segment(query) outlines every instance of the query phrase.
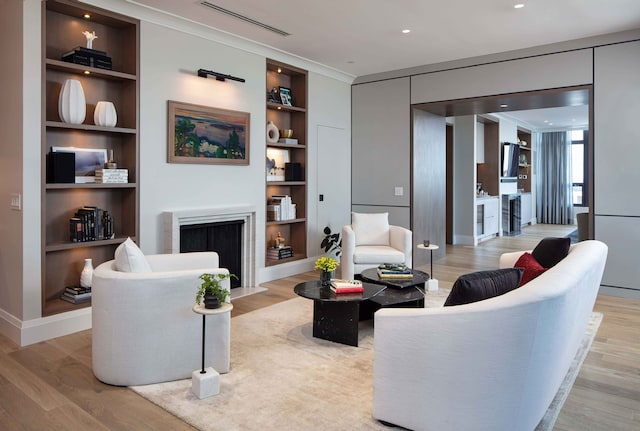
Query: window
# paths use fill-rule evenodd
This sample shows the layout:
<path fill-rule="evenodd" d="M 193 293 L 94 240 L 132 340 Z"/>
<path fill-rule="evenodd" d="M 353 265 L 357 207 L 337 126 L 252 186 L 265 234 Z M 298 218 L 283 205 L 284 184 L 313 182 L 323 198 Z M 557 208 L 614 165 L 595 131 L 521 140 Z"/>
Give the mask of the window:
<path fill-rule="evenodd" d="M 588 206 L 586 183 L 587 183 L 586 178 L 587 171 L 586 167 L 587 157 L 586 158 L 587 150 L 588 134 L 586 130 L 573 130 L 571 133 L 572 149 L 571 153 L 572 180 L 572 186 L 573 206 Z"/>

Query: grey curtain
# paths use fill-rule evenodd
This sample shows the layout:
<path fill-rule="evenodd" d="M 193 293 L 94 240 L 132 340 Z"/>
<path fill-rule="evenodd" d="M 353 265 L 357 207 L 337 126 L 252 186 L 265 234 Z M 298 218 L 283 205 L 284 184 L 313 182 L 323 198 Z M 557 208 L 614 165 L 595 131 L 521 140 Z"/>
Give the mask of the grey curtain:
<path fill-rule="evenodd" d="M 572 199 L 571 162 L 571 140 L 569 132 L 545 132 L 537 134 L 537 164 L 538 168 L 537 177 L 537 213 L 539 222 L 551 224 L 573 224 L 574 214 Z"/>

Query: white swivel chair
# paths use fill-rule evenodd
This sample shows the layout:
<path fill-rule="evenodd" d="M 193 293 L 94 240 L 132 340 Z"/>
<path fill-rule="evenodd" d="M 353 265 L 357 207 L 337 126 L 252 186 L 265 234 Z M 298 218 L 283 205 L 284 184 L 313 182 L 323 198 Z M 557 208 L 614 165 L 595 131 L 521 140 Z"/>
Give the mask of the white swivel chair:
<path fill-rule="evenodd" d="M 388 224 L 388 213 L 358 213 L 352 212 L 352 225 L 345 225 L 342 229 L 341 278 L 351 279 L 365 269 L 375 267 L 383 263 L 403 263 L 409 267 L 412 267 L 412 232 L 405 228 Z"/>
<path fill-rule="evenodd" d="M 143 255 L 131 240 L 127 240 L 127 248 L 139 254 L 123 268 L 116 250 L 116 259 L 101 264 L 94 271 L 92 287 L 92 354 L 93 372 L 101 382 L 123 386 L 148 384 L 190 378 L 193 371 L 201 368 L 202 340 L 202 317 L 192 311 L 198 287 L 201 283 L 198 277 L 204 273 L 228 273 L 228 269 L 220 268 L 217 252 L 205 252 L 174 254 Z M 220 373 L 228 373 L 230 366 L 230 313 L 206 316 L 206 366 L 210 366 Z M 229 279 L 224 279 L 221 283 L 229 290 Z"/>

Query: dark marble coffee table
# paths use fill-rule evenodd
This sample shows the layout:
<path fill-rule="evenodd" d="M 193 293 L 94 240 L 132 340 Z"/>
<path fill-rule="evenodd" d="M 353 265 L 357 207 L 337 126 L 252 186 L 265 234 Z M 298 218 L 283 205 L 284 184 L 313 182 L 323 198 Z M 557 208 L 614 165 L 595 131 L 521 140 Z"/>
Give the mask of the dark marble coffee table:
<path fill-rule="evenodd" d="M 293 290 L 297 295 L 314 301 L 313 327 L 313 336 L 318 338 L 358 347 L 358 323 L 360 319 L 360 306 L 366 301 L 374 298 L 386 289 L 384 285 L 369 283 L 363 283 L 364 293 L 355 295 L 349 294 L 336 295 L 328 286 L 321 286 L 320 281 L 308 281 L 296 285 Z"/>
<path fill-rule="evenodd" d="M 373 312 L 382 307 L 424 307 L 425 288 L 425 284 L 430 278 L 429 274 L 425 272 L 417 270 L 411 270 L 413 277 L 412 279 L 381 279 L 378 275 L 376 267 L 364 270 L 361 274 L 362 281 L 383 285 L 389 287 L 368 301 L 378 306 L 370 311 Z"/>

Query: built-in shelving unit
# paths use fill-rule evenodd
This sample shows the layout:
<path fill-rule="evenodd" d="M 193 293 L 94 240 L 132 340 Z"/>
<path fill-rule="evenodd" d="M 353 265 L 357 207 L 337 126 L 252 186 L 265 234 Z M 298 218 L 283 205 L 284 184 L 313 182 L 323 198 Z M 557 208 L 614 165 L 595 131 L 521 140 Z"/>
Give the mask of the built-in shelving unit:
<path fill-rule="evenodd" d="M 273 259 L 265 252 L 266 267 L 295 260 L 306 258 L 307 240 L 307 129 L 307 71 L 282 63 L 267 58 L 266 67 L 266 91 L 270 92 L 274 88 L 279 92 L 280 86 L 289 89 L 292 99 L 292 106 L 266 100 L 266 115 L 267 121 L 271 121 L 280 129 L 290 129 L 294 131 L 292 138 L 297 139 L 297 144 L 267 142 L 267 155 L 272 149 L 286 155 L 290 163 L 298 163 L 301 169 L 299 177 L 294 180 L 284 180 L 270 181 L 267 172 L 266 191 L 266 202 L 268 206 L 274 196 L 291 196 L 291 201 L 296 207 L 295 217 L 287 220 L 267 220 L 265 232 L 265 251 L 274 247 L 275 238 L 279 235 L 285 239 L 285 244 L 291 246 L 294 252 L 293 257 L 282 259 Z"/>
<path fill-rule="evenodd" d="M 518 142 L 520 145 L 520 160 L 518 170 L 518 189 L 526 193 L 531 193 L 532 175 L 532 166 L 531 133 L 518 130 Z"/>
<path fill-rule="evenodd" d="M 138 114 L 139 74 L 139 21 L 70 0 L 47 0 L 43 5 L 42 118 L 42 152 L 41 156 L 42 202 L 42 315 L 47 316 L 87 306 L 91 303 L 74 305 L 58 299 L 66 286 L 77 285 L 85 258 L 92 258 L 94 266 L 113 258 L 115 248 L 128 237 L 137 238 L 139 230 L 139 145 L 138 141 L 139 119 Z M 128 168 L 128 184 L 70 183 L 47 183 L 47 156 L 52 146 L 104 149 L 112 151 L 119 168 Z M 80 207 L 94 206 L 108 210 L 114 221 L 115 239 L 74 243 L 69 239 L 69 220 Z M 58 98 L 62 85 L 68 79 L 80 80 L 86 100 L 86 116 L 83 124 L 69 124 L 61 121 L 58 112 Z M 91 67 L 62 61 L 62 55 L 87 43 L 83 31 L 95 32 L 97 36 L 93 48 L 106 52 L 112 60 L 112 70 Z M 92 121 L 97 101 L 112 101 L 116 109 L 118 120 L 115 127 L 97 126 Z"/>

